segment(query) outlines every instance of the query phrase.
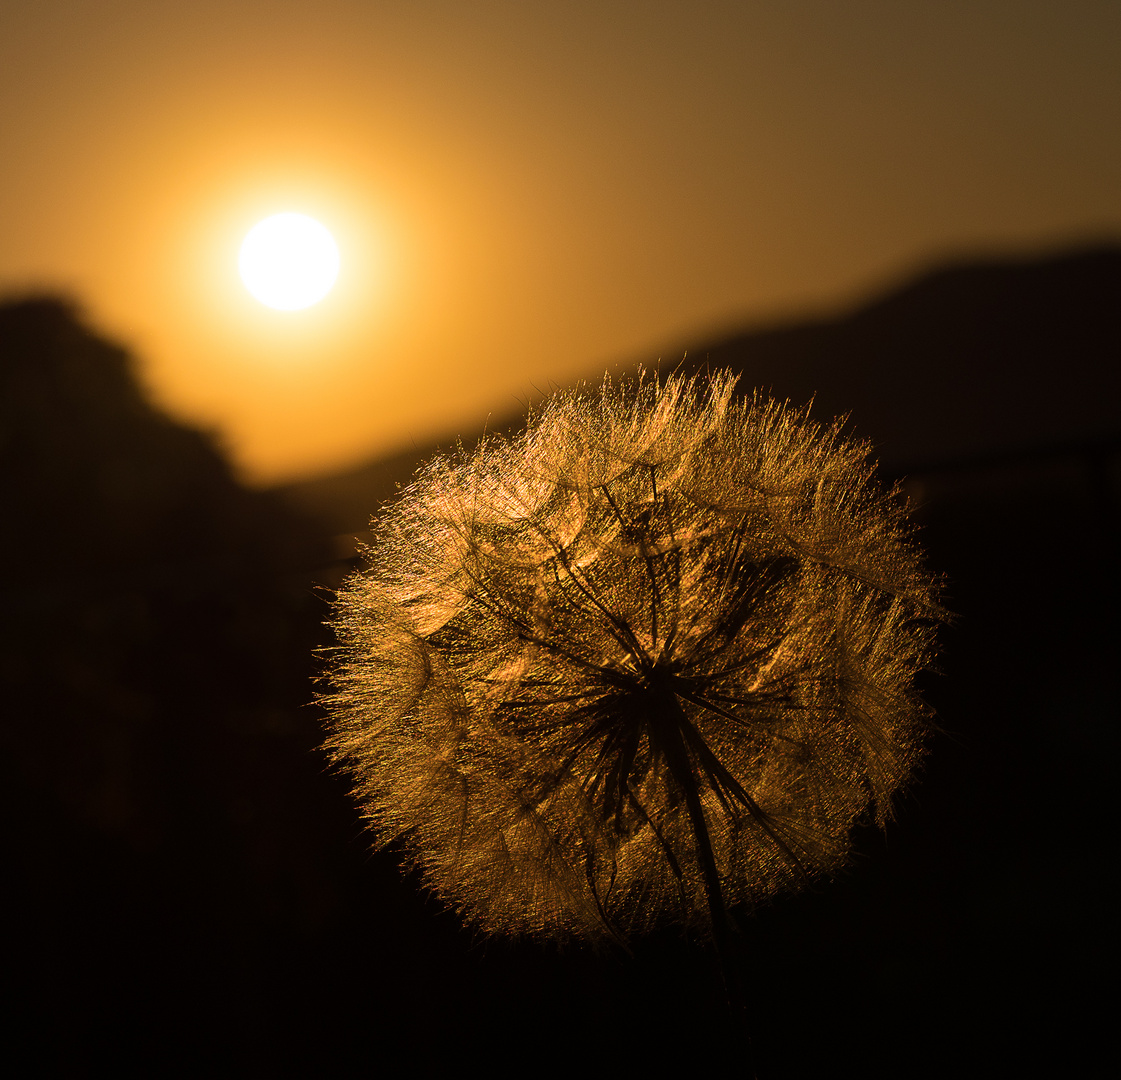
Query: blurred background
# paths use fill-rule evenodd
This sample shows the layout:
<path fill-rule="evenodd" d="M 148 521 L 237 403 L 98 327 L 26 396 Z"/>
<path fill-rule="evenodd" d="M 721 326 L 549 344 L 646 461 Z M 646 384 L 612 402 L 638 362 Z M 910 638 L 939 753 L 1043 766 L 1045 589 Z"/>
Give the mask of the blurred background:
<path fill-rule="evenodd" d="M 399 872 L 395 852 L 371 855 L 345 780 L 326 769 L 313 690 L 331 597 L 374 513 L 439 448 L 511 428 L 549 387 L 648 369 L 735 368 L 747 393 L 758 386 L 870 441 L 885 482 L 902 481 L 954 613 L 940 669 L 922 685 L 942 725 L 925 769 L 885 837 L 861 830 L 850 874 L 743 917 L 753 1063 L 761 1078 L 861 1069 L 866 1075 L 1025 1075 L 1084 1072 L 1106 1031 L 1106 1002 L 1093 988 L 1112 966 L 1106 907 L 1116 703 L 1121 304 L 1121 8 L 1103 2 L 564 4 L 199 3 L 181 9 L 131 2 L 16 2 L 0 8 L 0 479 L 4 511 L 2 796 L 4 800 L 7 1014 L 41 1074 L 84 1076 L 126 1067 L 166 1075 L 323 1075 L 480 1064 L 499 1073 L 743 1062 L 747 1051 L 722 1012 L 713 957 L 671 934 L 637 944 L 633 959 L 480 940 Z M 303 313 L 261 308 L 237 281 L 237 246 L 256 220 L 285 209 L 313 214 L 332 229 L 343 256 L 338 287 Z"/>
<path fill-rule="evenodd" d="M 1121 14 L 1109 0 L 922 0 L 633 2 L 393 1 L 201 0 L 186 7 L 125 0 L 8 1 L 0 11 L 0 285 L 9 293 L 60 289 L 78 298 L 96 326 L 136 350 L 145 391 L 172 416 L 218 432 L 238 476 L 258 485 L 300 478 L 481 426 L 550 387 L 635 358 L 676 362 L 686 346 L 779 317 L 838 314 L 948 258 L 1045 252 L 1118 235 L 1121 180 Z M 339 242 L 343 267 L 335 291 L 317 307 L 285 315 L 262 308 L 237 281 L 237 247 L 253 223 L 281 210 L 318 217 Z"/>

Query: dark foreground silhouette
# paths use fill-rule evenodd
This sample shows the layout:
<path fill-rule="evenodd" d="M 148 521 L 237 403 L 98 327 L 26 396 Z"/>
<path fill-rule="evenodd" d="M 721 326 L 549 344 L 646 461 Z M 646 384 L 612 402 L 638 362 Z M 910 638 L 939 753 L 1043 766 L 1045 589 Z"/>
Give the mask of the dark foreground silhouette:
<path fill-rule="evenodd" d="M 324 559 L 317 530 L 272 497 L 242 490 L 209 440 L 162 417 L 140 396 L 126 354 L 88 332 L 64 303 L 44 298 L 0 308 L 0 413 L 3 513 L 3 768 L 9 1013 L 14 1028 L 30 1035 L 44 1070 L 137 1056 L 181 1060 L 239 1043 L 263 1007 L 252 958 L 262 939 L 286 936 L 324 906 L 322 863 L 327 857 L 312 749 L 319 740 L 307 682 L 322 609 L 311 594 L 312 572 Z"/>
<path fill-rule="evenodd" d="M 714 957 L 670 933 L 640 941 L 634 957 L 477 939 L 398 870 L 395 852 L 371 855 L 343 781 L 326 770 L 310 688 L 327 605 L 314 584 L 335 585 L 342 569 L 322 542 L 362 527 L 367 513 L 412 471 L 410 459 L 270 495 L 240 489 L 208 440 L 161 417 L 137 391 L 126 354 L 88 331 L 65 303 L 40 299 L 0 307 L 0 467 L 5 565 L 2 616 L 5 988 L 11 1059 L 30 1053 L 36 1074 L 79 1076 L 138 1070 L 147 1075 L 327 1076 L 485 1068 L 491 1076 L 685 1065 L 739 1076 L 744 1034 L 728 1023 Z M 740 947 L 753 1058 L 760 1077 L 1084 1074 L 1108 1023 L 1095 972 L 1110 965 L 1106 888 L 1116 750 L 1118 420 L 1116 398 L 1121 254 L 1106 251 L 1034 266 L 962 270 L 895 297 L 835 325 L 787 335 L 847 358 L 831 367 L 805 344 L 767 367 L 764 334 L 708 356 L 799 400 L 801 370 L 824 406 L 852 409 L 856 431 L 883 438 L 888 473 L 907 466 L 931 566 L 946 572 L 956 622 L 943 636 L 942 676 L 923 686 L 945 730 L 886 837 L 860 832 L 857 865 L 835 882 L 743 916 Z M 968 364 L 945 354 L 977 334 L 986 341 Z M 973 429 L 1004 402 L 1007 413 L 980 435 Z M 930 327 L 958 327 L 935 348 Z M 887 453 L 898 431 L 912 444 Z M 1036 417 L 1038 396 L 1055 403 Z"/>

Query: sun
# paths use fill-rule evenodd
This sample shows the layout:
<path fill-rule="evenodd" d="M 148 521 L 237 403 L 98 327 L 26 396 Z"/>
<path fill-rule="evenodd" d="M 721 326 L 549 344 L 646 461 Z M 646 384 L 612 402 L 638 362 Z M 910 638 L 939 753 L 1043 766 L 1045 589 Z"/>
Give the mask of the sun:
<path fill-rule="evenodd" d="M 335 284 L 340 264 L 339 251 L 331 233 L 319 222 L 303 214 L 287 212 L 274 215 L 259 222 L 247 234 L 240 249 L 239 271 L 246 288 L 261 303 L 278 310 L 297 310 L 311 306 L 324 298 Z"/>

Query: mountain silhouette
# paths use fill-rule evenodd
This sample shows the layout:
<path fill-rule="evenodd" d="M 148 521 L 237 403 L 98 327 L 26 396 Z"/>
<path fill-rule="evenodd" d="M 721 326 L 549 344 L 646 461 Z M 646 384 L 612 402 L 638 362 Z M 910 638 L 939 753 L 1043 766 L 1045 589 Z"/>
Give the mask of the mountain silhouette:
<path fill-rule="evenodd" d="M 848 415 L 853 433 L 871 439 L 882 465 L 889 473 L 1115 439 L 1121 434 L 1121 255 L 1121 248 L 1101 248 L 1038 260 L 1023 259 L 943 267 L 839 319 L 739 335 L 691 350 L 693 362 L 740 371 L 744 385 L 763 388 L 796 402 L 814 400 L 813 413 L 821 420 Z"/>
<path fill-rule="evenodd" d="M 0 591 L 0 805 L 4 819 L 6 1011 L 42 1075 L 94 1075 L 102 1058 L 164 1059 L 181 1031 L 197 1025 L 203 1046 L 240 1045 L 255 1021 L 254 942 L 277 933 L 292 941 L 322 902 L 331 828 L 325 828 L 316 718 L 308 708 L 324 603 L 312 594 L 313 576 L 327 561 L 319 527 L 268 494 L 243 489 L 209 437 L 171 421 L 144 398 L 127 351 L 90 330 L 71 303 L 52 297 L 32 297 L 0 305 L 0 552 L 6 572 Z"/>
<path fill-rule="evenodd" d="M 354 564 L 354 538 L 437 447 L 419 447 L 342 473 L 258 493 L 241 488 L 211 440 L 164 417 L 139 391 L 128 352 L 89 329 L 72 304 L 49 297 L 0 304 L 0 547 L 6 562 L 0 618 L 0 787 L 5 823 L 6 1015 L 21 1047 L 44 1075 L 96 1075 L 123 1067 L 149 1075 L 327 1076 L 360 1074 L 409 1060 L 431 1067 L 642 1069 L 671 1062 L 725 1069 L 737 1050 L 722 1043 L 719 981 L 712 956 L 673 934 L 636 942 L 634 957 L 548 952 L 531 942 L 481 941 L 401 872 L 394 851 L 372 854 L 344 780 L 326 770 L 313 692 L 328 605 L 314 592 Z M 866 1076 L 1091 1074 L 1112 1027 L 1095 971 L 1111 939 L 1113 897 L 1107 869 L 1115 801 L 1119 571 L 1121 249 L 1104 247 L 1049 258 L 947 266 L 839 317 L 752 331 L 689 347 L 682 370 L 728 367 L 744 375 L 740 387 L 806 403 L 822 423 L 847 413 L 846 430 L 870 439 L 887 479 L 906 475 L 931 567 L 945 574 L 955 621 L 942 635 L 941 674 L 921 684 L 940 724 L 922 775 L 886 837 L 857 830 L 857 866 L 834 882 L 747 914 L 741 921 L 752 1041 L 760 1077 L 831 1075 L 851 1064 Z"/>
<path fill-rule="evenodd" d="M 813 402 L 811 415 L 823 424 L 847 416 L 846 432 L 871 441 L 883 473 L 891 476 L 1015 457 L 1113 446 L 1121 435 L 1121 247 L 1103 246 L 1036 259 L 1009 259 L 949 265 L 922 275 L 893 292 L 837 317 L 752 329 L 713 341 L 688 342 L 662 354 L 685 359 L 661 366 L 688 372 L 725 367 L 741 375 L 740 392 L 760 391 L 796 404 Z M 451 437 L 334 474 L 283 486 L 280 495 L 329 523 L 345 548 L 345 535 L 366 529 L 371 514 L 411 478 L 417 467 L 453 441 Z M 490 425 L 491 430 L 517 429 L 525 417 L 512 414 Z M 619 376 L 643 366 L 637 362 L 617 368 Z M 603 373 L 589 372 L 588 382 L 599 383 Z"/>
<path fill-rule="evenodd" d="M 824 424 L 847 414 L 844 430 L 870 440 L 885 480 L 903 479 L 931 566 L 946 577 L 946 601 L 956 618 L 941 634 L 940 674 L 920 681 L 940 725 L 919 783 L 903 801 L 886 841 L 863 833 L 852 873 L 825 887 L 755 911 L 741 923 L 757 1069 L 762 1077 L 832 1075 L 851 1056 L 867 1076 L 1081 1074 L 1103 1051 L 1110 1020 L 1092 975 L 1112 936 L 1112 888 L 1100 854 L 1111 849 L 1116 760 L 1118 627 L 1121 476 L 1121 247 L 1098 247 L 1045 258 L 962 263 L 935 270 L 844 315 L 745 332 L 689 347 L 681 371 L 726 367 L 742 374 L 741 388 L 813 405 L 811 415 Z M 470 1017 L 472 1037 L 496 1028 L 480 1016 L 496 1000 L 528 1032 L 584 1029 L 587 1001 L 631 1035 L 624 1059 L 663 1063 L 671 1053 L 664 1032 L 712 1031 L 713 1004 L 696 995 L 706 981 L 680 942 L 644 942 L 631 965 L 613 969 L 492 946 L 491 978 Z M 345 557 L 373 514 L 438 449 L 434 445 L 399 454 L 341 474 L 284 488 L 282 496 L 319 516 Z M 521 986 L 557 988 L 549 1000 L 511 993 L 508 977 Z M 517 428 L 524 418 L 512 415 L 490 429 Z"/>

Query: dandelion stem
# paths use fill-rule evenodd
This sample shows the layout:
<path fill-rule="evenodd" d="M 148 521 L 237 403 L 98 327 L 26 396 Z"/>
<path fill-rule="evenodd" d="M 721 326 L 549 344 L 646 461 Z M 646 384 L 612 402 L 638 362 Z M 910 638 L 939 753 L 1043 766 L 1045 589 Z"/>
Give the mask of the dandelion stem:
<path fill-rule="evenodd" d="M 735 1014 L 743 1009 L 742 987 L 733 963 L 730 939 L 730 925 L 708 826 L 701 801 L 697 773 L 692 763 L 683 733 L 691 724 L 670 684 L 654 670 L 648 695 L 652 731 L 664 757 L 669 773 L 684 799 L 692 828 L 710 916 L 710 923 L 729 1006 Z"/>

